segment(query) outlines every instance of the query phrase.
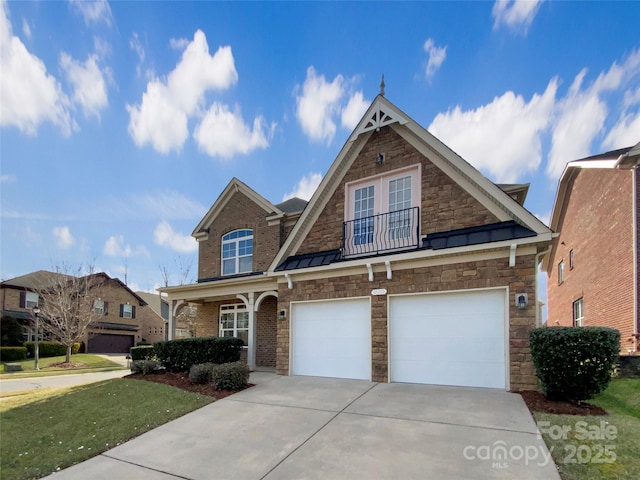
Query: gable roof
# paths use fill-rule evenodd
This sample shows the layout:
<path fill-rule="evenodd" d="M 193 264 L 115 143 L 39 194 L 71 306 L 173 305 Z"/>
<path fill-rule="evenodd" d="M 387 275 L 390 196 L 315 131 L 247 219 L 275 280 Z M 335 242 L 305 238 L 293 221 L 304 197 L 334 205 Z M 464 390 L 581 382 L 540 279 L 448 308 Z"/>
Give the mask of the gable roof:
<path fill-rule="evenodd" d="M 193 231 L 191 235 L 196 239 L 208 236 L 208 230 L 215 219 L 236 192 L 240 192 L 250 199 L 268 214 L 279 216 L 283 216 L 285 212 L 267 200 L 259 194 L 235 177 L 232 179 Z"/>
<path fill-rule="evenodd" d="M 389 101 L 380 93 L 374 100 L 342 148 L 318 187 L 291 233 L 269 267 L 269 271 L 274 271 L 277 266 L 296 252 L 355 159 L 374 131 L 386 126 L 392 129 L 471 195 L 490 211 L 501 221 L 515 221 L 538 234 L 551 234 L 549 228 L 506 193 L 448 147 Z"/>
<path fill-rule="evenodd" d="M 145 306 L 149 304 L 135 292 L 132 290 L 123 282 L 117 277 L 113 278 L 107 274 L 103 272 L 99 272 L 85 276 L 88 278 L 95 278 L 99 277 L 103 278 L 105 282 L 109 282 L 114 283 L 118 286 L 124 289 L 129 293 L 143 306 Z"/>
<path fill-rule="evenodd" d="M 53 284 L 59 281 L 60 278 L 73 278 L 72 276 L 44 270 L 38 270 L 38 271 L 30 273 L 1 282 L 3 287 L 11 287 L 25 289 L 35 289 L 45 287 Z"/>
<path fill-rule="evenodd" d="M 285 213 L 289 214 L 298 213 L 302 212 L 304 210 L 308 203 L 306 200 L 301 199 L 297 197 L 293 197 L 275 206 Z"/>
<path fill-rule="evenodd" d="M 634 167 L 640 165 L 640 141 L 635 146 L 631 147 L 628 151 L 621 155 L 616 163 L 616 168 L 625 169 L 629 169 Z"/>

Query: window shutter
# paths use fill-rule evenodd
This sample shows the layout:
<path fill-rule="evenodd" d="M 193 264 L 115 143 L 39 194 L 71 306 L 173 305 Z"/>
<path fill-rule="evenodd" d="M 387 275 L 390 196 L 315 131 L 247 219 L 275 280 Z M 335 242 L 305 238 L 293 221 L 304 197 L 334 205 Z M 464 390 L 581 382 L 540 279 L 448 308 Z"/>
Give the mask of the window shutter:
<path fill-rule="evenodd" d="M 19 307 L 22 308 L 26 308 L 26 293 L 25 291 L 21 291 L 20 294 Z"/>
<path fill-rule="evenodd" d="M 105 316 L 108 315 L 108 303 L 106 300 L 104 303 L 104 314 Z"/>
<path fill-rule="evenodd" d="M 135 319 L 136 317 L 136 306 L 132 306 L 132 319 Z"/>
<path fill-rule="evenodd" d="M 124 316 L 124 305 L 122 304 L 120 304 L 120 310 L 119 315 L 122 319 Z"/>

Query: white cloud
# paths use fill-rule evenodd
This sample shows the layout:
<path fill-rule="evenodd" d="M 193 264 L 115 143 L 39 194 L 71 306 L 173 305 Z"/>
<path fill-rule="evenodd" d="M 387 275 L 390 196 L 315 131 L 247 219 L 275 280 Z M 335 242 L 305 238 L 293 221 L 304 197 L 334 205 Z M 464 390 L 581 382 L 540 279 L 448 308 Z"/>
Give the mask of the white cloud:
<path fill-rule="evenodd" d="M 22 23 L 22 29 L 23 33 L 27 39 L 30 39 L 32 35 L 31 29 L 27 21 L 23 16 Z"/>
<path fill-rule="evenodd" d="M 85 21 L 85 25 L 104 23 L 108 26 L 110 26 L 112 22 L 112 13 L 109 4 L 106 0 L 69 0 L 72 8 L 74 10 L 82 15 Z"/>
<path fill-rule="evenodd" d="M 138 62 L 136 66 L 136 73 L 137 77 L 140 77 L 142 72 L 142 66 L 145 60 L 145 51 L 143 46 L 138 36 L 137 32 L 133 32 L 132 36 L 129 42 L 129 48 L 135 52 L 138 58 Z"/>
<path fill-rule="evenodd" d="M 0 176 L 0 183 L 13 183 L 17 181 L 17 178 L 15 174 L 3 174 L 1 175 Z"/>
<path fill-rule="evenodd" d="M 178 38 L 180 39 L 171 38 L 169 44 L 172 49 L 180 51 L 187 47 L 188 43 L 189 45 L 189 40 L 186 38 Z"/>
<path fill-rule="evenodd" d="M 496 182 L 514 182 L 528 171 L 535 171 L 541 163 L 541 136 L 548 127 L 552 116 L 557 88 L 557 81 L 552 79 L 543 94 L 535 94 L 528 103 L 522 97 L 510 91 L 495 99 L 490 103 L 474 110 L 464 111 L 458 106 L 448 112 L 438 114 L 427 129 L 477 168 L 489 173 L 490 177 Z"/>
<path fill-rule="evenodd" d="M 251 128 L 245 123 L 238 108 L 233 112 L 225 105 L 215 102 L 209 109 L 204 116 L 200 124 L 196 127 L 193 135 L 200 149 L 212 157 L 218 157 L 226 159 L 230 158 L 237 154 L 246 154 L 258 148 L 265 149 L 268 145 L 268 141 L 265 135 L 265 120 L 260 116 L 255 118 Z M 271 127 L 272 132 L 275 126 Z"/>
<path fill-rule="evenodd" d="M 206 93 L 211 90 L 224 90 L 237 82 L 238 77 L 235 67 L 231 46 L 220 47 L 214 55 L 210 55 L 205 33 L 198 30 L 183 52 L 182 57 L 174 70 L 170 72 L 166 79 L 155 78 L 149 82 L 140 105 L 127 105 L 127 110 L 130 114 L 129 133 L 139 147 L 149 144 L 159 153 L 168 153 L 173 150 L 179 151 L 189 135 L 187 121 L 202 105 Z"/>
<path fill-rule="evenodd" d="M 349 93 L 349 83 L 354 83 L 354 78 L 349 81 L 339 74 L 331 82 L 327 82 L 324 75 L 317 75 L 314 67 L 310 66 L 307 70 L 307 74 L 304 84 L 295 88 L 298 93 L 296 97 L 297 106 L 296 115 L 305 134 L 315 141 L 324 141 L 330 145 L 336 131 L 337 116 L 341 116 L 342 125 L 348 128 L 353 128 L 361 118 L 353 120 L 359 111 L 363 114 L 362 105 L 367 102 L 363 99 L 362 92 Z M 342 106 L 346 103 L 346 107 Z"/>
<path fill-rule="evenodd" d="M 447 46 L 441 47 L 436 46 L 433 40 L 430 38 L 425 41 L 423 48 L 429 57 L 425 73 L 427 78 L 427 79 L 431 79 L 436 72 L 440 67 L 446 58 L 446 54 Z"/>
<path fill-rule="evenodd" d="M 492 10 L 492 15 L 494 18 L 494 29 L 498 28 L 503 24 L 513 30 L 519 30 L 526 34 L 536 15 L 542 0 L 496 0 Z"/>
<path fill-rule="evenodd" d="M 91 54 L 84 63 L 76 60 L 66 53 L 62 51 L 60 59 L 60 65 L 66 74 L 67 78 L 73 89 L 73 101 L 81 106 L 85 116 L 94 116 L 99 119 L 100 117 L 100 110 L 104 109 L 108 104 L 107 91 L 104 74 L 98 65 L 98 59 L 96 54 Z"/>
<path fill-rule="evenodd" d="M 342 111 L 341 118 L 341 122 L 342 126 L 348 129 L 354 129 L 366 111 L 370 104 L 370 102 L 364 99 L 362 91 L 357 91 L 350 98 L 346 106 Z"/>
<path fill-rule="evenodd" d="M 103 253 L 108 256 L 114 257 L 149 256 L 148 250 L 143 246 L 139 246 L 134 249 L 124 240 L 124 236 L 120 234 L 116 234 L 109 237 L 105 243 L 103 250 Z"/>
<path fill-rule="evenodd" d="M 640 112 L 636 112 L 635 116 L 631 114 L 624 115 L 614 127 L 608 133 L 602 144 L 605 147 L 612 150 L 629 146 L 633 146 L 640 141 Z"/>
<path fill-rule="evenodd" d="M 533 214 L 546 225 L 549 226 L 551 217 L 551 211 L 547 211 L 547 212 L 541 214 L 537 213 Z"/>
<path fill-rule="evenodd" d="M 306 200 L 309 200 L 317 189 L 323 178 L 321 174 L 316 172 L 310 172 L 301 179 L 296 186 L 293 191 L 284 195 L 283 197 L 283 201 L 296 197 Z"/>
<path fill-rule="evenodd" d="M 68 226 L 61 227 L 54 227 L 52 232 L 58 246 L 63 249 L 67 249 L 75 244 L 75 239 L 72 235 Z"/>
<path fill-rule="evenodd" d="M 12 27 L 8 17 L 8 8 L 6 2 L 1 2 L 0 23 L 0 69 L 2 76 L 0 83 L 0 102 L 3 106 L 0 110 L 0 126 L 14 126 L 24 133 L 35 135 L 40 124 L 50 122 L 61 130 L 67 137 L 76 126 L 68 111 L 69 101 L 62 91 L 59 82 L 47 72 L 47 68 L 41 59 L 30 53 L 20 39 L 12 34 Z"/>
<path fill-rule="evenodd" d="M 631 81 L 635 85 L 640 77 L 640 48 L 634 52 L 619 66 L 615 61 L 607 72 L 601 72 L 597 78 L 589 86 L 582 86 L 587 72 L 584 68 L 575 78 L 567 94 L 557 105 L 557 118 L 554 122 L 551 147 L 546 172 L 550 178 L 557 179 L 561 174 L 567 162 L 590 155 L 593 141 L 598 135 L 603 133 L 604 126 L 609 112 L 609 105 L 604 97 L 607 93 L 618 90 L 627 83 Z M 634 124 L 634 118 L 623 116 L 604 141 L 605 145 L 626 137 L 626 127 Z M 616 145 L 620 147 L 627 145 Z"/>
<path fill-rule="evenodd" d="M 196 240 L 190 236 L 181 234 L 174 231 L 171 225 L 166 221 L 164 220 L 159 223 L 154 231 L 154 242 L 158 245 L 168 247 L 180 253 L 190 253 L 196 251 L 198 247 L 198 244 Z"/>

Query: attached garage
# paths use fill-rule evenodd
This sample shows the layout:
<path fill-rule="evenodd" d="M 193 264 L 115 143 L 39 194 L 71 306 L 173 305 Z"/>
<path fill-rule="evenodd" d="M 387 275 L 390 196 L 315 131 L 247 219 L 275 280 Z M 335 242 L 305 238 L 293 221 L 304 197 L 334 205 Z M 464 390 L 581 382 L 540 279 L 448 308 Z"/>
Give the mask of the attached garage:
<path fill-rule="evenodd" d="M 87 349 L 88 353 L 129 353 L 131 347 L 133 347 L 135 339 L 134 335 L 102 334 L 97 334 L 89 336 Z"/>
<path fill-rule="evenodd" d="M 390 382 L 398 382 L 495 388 L 506 389 L 507 316 L 506 289 L 491 289 L 456 292 L 389 296 L 389 352 Z"/>
<path fill-rule="evenodd" d="M 291 303 L 291 375 L 301 375 L 371 380 L 371 307 L 369 298 L 346 299 Z"/>

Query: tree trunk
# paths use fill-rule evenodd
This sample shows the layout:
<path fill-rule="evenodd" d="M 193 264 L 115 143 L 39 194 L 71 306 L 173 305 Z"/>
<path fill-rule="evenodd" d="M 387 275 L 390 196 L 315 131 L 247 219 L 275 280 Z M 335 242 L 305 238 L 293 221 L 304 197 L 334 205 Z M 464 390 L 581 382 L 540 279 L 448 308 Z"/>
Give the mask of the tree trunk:
<path fill-rule="evenodd" d="M 66 358 L 65 362 L 68 363 L 70 363 L 71 359 L 72 345 L 74 344 L 67 344 L 66 354 Z"/>

